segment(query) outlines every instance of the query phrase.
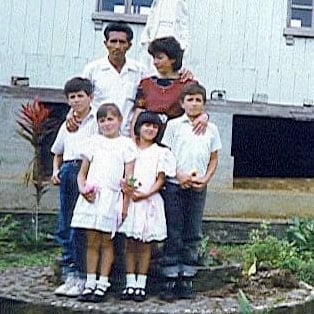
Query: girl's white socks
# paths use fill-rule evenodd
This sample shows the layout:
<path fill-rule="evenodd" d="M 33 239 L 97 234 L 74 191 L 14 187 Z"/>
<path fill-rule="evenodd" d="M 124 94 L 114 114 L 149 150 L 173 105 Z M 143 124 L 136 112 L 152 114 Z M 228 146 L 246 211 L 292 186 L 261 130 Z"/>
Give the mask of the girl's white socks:
<path fill-rule="evenodd" d="M 138 274 L 137 279 L 137 288 L 140 288 L 145 289 L 146 285 L 147 277 L 147 275 L 144 275 Z"/>
<path fill-rule="evenodd" d="M 135 285 L 137 284 L 135 274 L 133 273 L 129 273 L 131 274 L 127 274 L 126 277 L 126 288 L 132 287 L 130 288 L 134 288 L 138 287 Z"/>
<path fill-rule="evenodd" d="M 89 287 L 90 288 L 95 289 L 96 285 L 96 274 L 87 274 L 87 278 L 86 280 L 85 287 Z"/>

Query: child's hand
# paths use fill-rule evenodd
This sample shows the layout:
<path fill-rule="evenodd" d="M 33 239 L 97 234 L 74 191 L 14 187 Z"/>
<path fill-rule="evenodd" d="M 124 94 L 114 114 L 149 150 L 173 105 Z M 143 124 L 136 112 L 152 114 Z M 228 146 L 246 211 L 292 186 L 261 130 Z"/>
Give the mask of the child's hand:
<path fill-rule="evenodd" d="M 94 202 L 96 198 L 96 195 L 99 191 L 99 187 L 90 184 L 86 184 L 81 190 L 80 188 L 80 192 L 85 199 L 89 202 Z"/>
<path fill-rule="evenodd" d="M 193 190 L 197 191 L 198 192 L 199 192 L 206 188 L 208 181 L 204 178 L 206 177 L 198 177 L 194 176 L 193 178 L 192 176 L 192 186 Z"/>
<path fill-rule="evenodd" d="M 135 188 L 133 187 L 132 187 L 126 183 L 126 179 L 121 179 L 120 182 L 120 186 L 123 193 L 127 195 L 131 196 Z"/>
<path fill-rule="evenodd" d="M 89 193 L 81 193 L 82 195 L 86 200 L 87 201 L 91 203 L 93 203 L 95 201 L 96 197 L 96 193 L 92 192 L 87 192 Z"/>
<path fill-rule="evenodd" d="M 141 200 L 145 199 L 149 197 L 148 195 L 142 192 L 135 190 L 132 195 L 132 197 L 131 195 L 133 201 L 136 202 L 140 201 Z"/>
<path fill-rule="evenodd" d="M 182 189 L 187 189 L 191 187 L 192 185 L 192 176 L 184 173 L 177 173 L 176 179 L 177 178 Z"/>
<path fill-rule="evenodd" d="M 59 176 L 59 168 L 58 170 L 54 170 L 52 175 L 51 177 L 51 181 L 53 185 L 60 185 L 61 182 Z"/>

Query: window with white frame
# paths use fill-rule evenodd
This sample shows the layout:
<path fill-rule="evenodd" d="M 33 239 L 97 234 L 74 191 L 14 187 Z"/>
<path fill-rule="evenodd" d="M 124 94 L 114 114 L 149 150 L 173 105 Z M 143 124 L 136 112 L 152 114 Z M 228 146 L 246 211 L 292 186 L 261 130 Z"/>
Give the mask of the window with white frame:
<path fill-rule="evenodd" d="M 284 35 L 292 37 L 314 37 L 314 19 L 313 0 L 288 0 L 287 26 L 284 30 Z"/>
<path fill-rule="evenodd" d="M 97 0 L 97 6 L 96 11 L 92 17 L 95 23 L 95 28 L 101 28 L 103 21 L 123 21 L 131 23 L 135 23 L 144 24 L 150 11 L 153 0 Z M 96 25 L 99 24 L 99 27 Z"/>

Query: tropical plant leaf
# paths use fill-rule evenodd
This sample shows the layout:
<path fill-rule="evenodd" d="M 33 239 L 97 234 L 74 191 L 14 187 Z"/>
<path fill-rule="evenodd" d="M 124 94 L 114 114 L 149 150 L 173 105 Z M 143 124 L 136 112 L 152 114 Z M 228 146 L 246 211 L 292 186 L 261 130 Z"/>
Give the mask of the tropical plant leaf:
<path fill-rule="evenodd" d="M 256 274 L 257 270 L 257 259 L 254 255 L 254 261 L 252 265 L 250 267 L 248 271 L 248 276 L 252 276 L 252 275 Z"/>
<path fill-rule="evenodd" d="M 238 294 L 237 298 L 239 307 L 240 314 L 253 314 L 253 311 L 249 301 L 244 293 L 240 288 Z"/>

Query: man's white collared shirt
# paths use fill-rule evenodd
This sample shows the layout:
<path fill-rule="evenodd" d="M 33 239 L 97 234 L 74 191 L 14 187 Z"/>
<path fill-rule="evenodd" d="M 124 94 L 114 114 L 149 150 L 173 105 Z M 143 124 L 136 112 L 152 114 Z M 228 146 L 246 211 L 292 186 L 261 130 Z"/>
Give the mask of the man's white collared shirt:
<path fill-rule="evenodd" d="M 94 96 L 93 105 L 97 110 L 102 103 L 115 103 L 119 108 L 123 117 L 123 122 L 121 128 L 122 135 L 130 136 L 130 127 L 133 114 L 134 104 L 137 88 L 141 80 L 145 75 L 146 71 L 145 66 L 134 60 L 126 58 L 126 62 L 122 68 L 120 73 L 113 67 L 107 57 L 96 60 L 86 65 L 81 76 L 90 79 L 94 86 Z"/>
<path fill-rule="evenodd" d="M 195 171 L 197 172 L 197 176 L 205 176 L 210 159 L 211 153 L 220 149 L 221 149 L 221 139 L 216 125 L 210 122 L 208 124 L 205 134 L 197 135 L 193 132 L 193 126 L 191 121 L 185 113 L 183 116 L 169 121 L 166 128 L 162 141 L 162 143 L 169 147 L 176 158 L 177 166 L 177 170 L 187 174 L 190 174 Z M 171 179 L 172 182 L 177 183 L 179 182 L 175 179 Z"/>

